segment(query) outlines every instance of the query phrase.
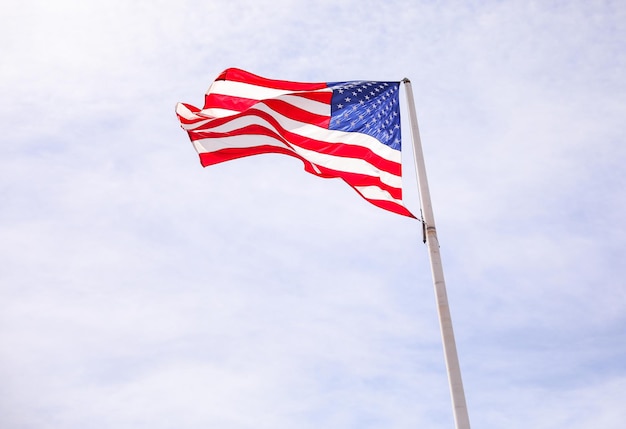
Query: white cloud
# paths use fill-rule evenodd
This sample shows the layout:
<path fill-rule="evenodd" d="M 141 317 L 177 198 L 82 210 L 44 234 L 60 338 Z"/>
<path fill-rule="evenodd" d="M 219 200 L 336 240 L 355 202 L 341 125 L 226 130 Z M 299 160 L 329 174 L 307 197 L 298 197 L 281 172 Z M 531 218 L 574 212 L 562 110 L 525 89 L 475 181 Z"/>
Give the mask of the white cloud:
<path fill-rule="evenodd" d="M 471 417 L 475 427 L 588 427 L 592 422 L 606 428 L 620 428 L 625 415 L 618 401 L 624 394 L 624 258 L 623 145 L 625 105 L 623 27 L 626 9 L 617 3 L 574 2 L 559 6 L 522 2 L 454 3 L 408 2 L 221 2 L 27 2 L 5 6 L 0 23 L 0 90 L 3 94 L 0 157 L 0 378 L 0 426 L 32 428 L 167 427 L 451 427 L 452 418 L 427 261 L 419 223 L 377 210 L 338 180 L 321 180 L 305 173 L 297 161 L 278 156 L 255 157 L 202 169 L 173 112 L 176 101 L 201 104 L 203 92 L 222 69 L 235 65 L 265 76 L 293 80 L 412 79 Z M 414 209 L 417 193 L 409 186 L 407 198 Z M 414 182 L 409 162 L 407 184 Z"/>

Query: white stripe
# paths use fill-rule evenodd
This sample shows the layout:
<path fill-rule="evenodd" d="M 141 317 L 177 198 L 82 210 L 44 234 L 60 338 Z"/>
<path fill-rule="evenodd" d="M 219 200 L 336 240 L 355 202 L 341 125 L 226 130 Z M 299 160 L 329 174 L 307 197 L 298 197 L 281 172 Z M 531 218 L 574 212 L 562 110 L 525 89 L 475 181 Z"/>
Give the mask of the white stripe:
<path fill-rule="evenodd" d="M 339 143 L 360 146 L 367 148 L 382 158 L 390 161 L 400 163 L 401 161 L 401 152 L 386 145 L 375 138 L 366 134 L 354 132 L 348 132 L 337 130 L 330 130 L 320 127 L 308 124 L 304 124 L 296 130 L 291 131 L 302 136 L 322 141 L 333 144 Z"/>
<path fill-rule="evenodd" d="M 214 82 L 208 89 L 207 94 L 217 94 L 244 98 L 256 100 L 260 100 L 274 98 L 284 94 L 296 93 L 301 91 L 276 89 L 240 82 L 226 81 L 220 80 Z M 329 88 L 326 88 L 319 91 L 333 91 Z"/>
<path fill-rule="evenodd" d="M 303 148 L 291 142 L 287 146 L 279 140 L 272 137 L 273 145 L 287 148 L 292 147 L 295 152 L 312 163 L 335 170 L 366 175 L 380 178 L 382 182 L 397 188 L 401 188 L 401 177 L 381 170 L 361 158 L 351 158 L 326 154 Z M 199 153 L 206 153 L 213 152 L 228 148 L 242 148 L 260 146 L 268 141 L 268 137 L 257 135 L 240 135 L 236 136 L 218 138 L 214 137 L 194 141 L 194 145 Z M 215 132 L 225 132 L 234 131 L 253 124 L 260 125 L 278 134 L 277 130 L 266 120 L 257 116 L 244 116 L 246 117 L 235 118 L 220 126 L 210 129 Z M 340 133 L 350 138 L 353 133 L 334 131 L 331 133 Z M 296 121 L 290 121 L 296 124 L 301 124 Z M 196 130 L 200 133 L 204 130 Z M 359 135 L 365 137 L 371 136 Z"/>
<path fill-rule="evenodd" d="M 207 109 L 196 112 L 194 112 L 187 107 L 181 103 L 177 103 L 176 108 L 176 113 L 187 120 L 195 122 L 191 124 L 181 124 L 186 129 L 192 129 L 197 128 L 209 122 L 215 118 L 215 116 L 207 113 L 212 110 L 225 110 L 223 109 Z M 238 113 L 237 111 L 232 113 Z"/>
<path fill-rule="evenodd" d="M 195 121 L 192 123 L 188 124 L 181 122 L 180 124 L 182 128 L 188 131 L 192 131 L 197 128 L 202 126 L 211 121 L 213 119 L 205 119 L 204 117 L 193 112 L 182 103 L 177 103 L 176 108 L 176 113 L 180 116 L 190 121 Z"/>
<path fill-rule="evenodd" d="M 189 132 L 193 132 L 197 128 L 211 121 L 211 119 L 207 119 L 205 120 L 196 122 L 189 124 L 181 123 L 181 128 Z"/>
<path fill-rule="evenodd" d="M 239 136 L 219 137 L 214 137 L 192 141 L 195 148 L 198 153 L 210 153 L 219 151 L 223 149 L 236 148 L 251 148 L 261 146 L 274 146 L 288 149 L 292 151 L 293 150 L 277 138 L 263 135 L 237 135 Z"/>
<path fill-rule="evenodd" d="M 200 110 L 203 115 L 215 118 L 220 118 L 224 117 L 231 116 L 240 112 L 232 110 L 219 108 L 210 108 L 206 109 Z"/>
<path fill-rule="evenodd" d="M 198 116 L 182 103 L 177 103 L 176 105 L 176 109 L 175 109 L 177 114 L 188 120 L 192 120 L 198 118 Z"/>
<path fill-rule="evenodd" d="M 335 156 L 305 149 L 292 144 L 296 152 L 304 158 L 318 165 L 335 170 L 345 172 L 362 174 L 374 177 L 379 177 L 382 182 L 390 186 L 397 188 L 401 188 L 401 177 L 379 169 L 361 158 L 351 158 Z"/>
<path fill-rule="evenodd" d="M 393 198 L 388 191 L 387 191 L 375 186 L 359 187 L 355 186 L 354 188 L 362 195 L 367 199 L 372 200 L 379 200 L 390 201 L 398 204 L 402 206 L 404 205 L 402 200 L 396 199 Z"/>
<path fill-rule="evenodd" d="M 331 111 L 330 103 L 325 103 L 313 100 L 308 99 L 300 96 L 294 95 L 283 95 L 277 98 L 295 106 L 296 107 L 309 112 L 317 115 L 330 117 Z"/>
<path fill-rule="evenodd" d="M 284 148 L 296 153 L 314 165 L 318 165 L 341 172 L 354 173 L 376 177 L 380 177 L 381 182 L 396 188 L 401 188 L 401 177 L 384 172 L 361 159 L 338 157 L 307 150 L 292 144 L 288 146 L 278 139 L 270 136 L 262 135 L 240 135 L 236 136 L 212 138 L 197 140 L 192 142 L 198 154 L 217 152 L 223 149 L 236 148 L 242 149 L 263 146 L 271 146 Z M 401 204 L 398 200 L 392 199 L 388 192 L 374 186 L 359 188 L 364 190 L 362 194 L 368 198 L 377 199 L 395 201 Z"/>
<path fill-rule="evenodd" d="M 401 152 L 382 143 L 375 138 L 366 134 L 336 130 L 332 130 L 314 125 L 293 120 L 282 115 L 263 104 L 260 103 L 254 107 L 270 114 L 285 128 L 301 136 L 318 140 L 333 144 L 337 143 L 358 145 L 369 149 L 382 158 L 395 162 L 401 162 Z M 293 105 L 306 111 L 309 104 L 302 101 L 310 101 L 305 100 L 300 97 L 295 97 Z M 327 116 L 330 116 L 330 106 L 326 104 Z"/>
<path fill-rule="evenodd" d="M 218 126 L 203 128 L 205 129 L 199 129 L 189 130 L 193 133 L 196 132 L 200 133 L 205 132 L 211 132 L 224 133 L 238 130 L 247 126 L 257 124 L 267 128 L 278 134 L 278 130 L 266 120 L 254 114 L 244 115 L 246 116 L 235 117 Z M 291 121 L 298 124 L 300 123 L 296 121 Z"/>
<path fill-rule="evenodd" d="M 287 94 L 276 97 L 275 98 L 286 102 L 299 108 L 318 115 L 325 116 L 330 116 L 331 112 L 330 106 L 329 104 L 316 101 L 297 96 Z M 230 116 L 241 112 L 220 108 L 209 108 L 201 110 L 200 114 L 210 117 L 218 118 Z"/>
<path fill-rule="evenodd" d="M 401 154 L 399 150 L 396 150 L 382 143 L 378 140 L 366 134 L 334 130 L 330 130 L 317 126 L 293 120 L 282 115 L 260 102 L 254 108 L 267 113 L 276 119 L 282 127 L 303 137 L 310 138 L 332 144 L 351 144 L 366 147 L 379 156 L 392 162 L 401 163 Z M 246 125 L 239 125 L 239 117 L 211 130 L 218 132 L 225 132 L 240 128 Z M 298 104 L 294 103 L 295 107 L 307 106 L 307 103 Z"/>

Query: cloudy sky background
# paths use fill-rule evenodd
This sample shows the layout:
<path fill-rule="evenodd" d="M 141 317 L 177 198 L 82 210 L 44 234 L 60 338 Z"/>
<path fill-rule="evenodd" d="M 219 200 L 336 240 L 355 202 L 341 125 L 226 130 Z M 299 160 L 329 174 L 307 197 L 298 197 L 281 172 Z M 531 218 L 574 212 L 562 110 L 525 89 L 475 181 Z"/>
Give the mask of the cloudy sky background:
<path fill-rule="evenodd" d="M 342 182 L 309 176 L 296 159 L 275 155 L 252 157 L 203 169 L 173 111 L 177 101 L 200 105 L 208 85 L 224 68 L 239 67 L 270 78 L 309 81 L 412 79 L 470 417 L 473 428 L 622 428 L 626 415 L 626 227 L 626 172 L 626 5 L 619 1 L 384 1 L 26 1 L 0 5 L 0 427 L 9 429 L 142 428 L 298 429 L 451 428 L 453 423 L 428 259 L 418 222 L 372 207 Z M 411 155 L 405 150 L 405 193 L 410 209 L 419 211 Z M 411 146 L 404 116 L 405 149 Z"/>

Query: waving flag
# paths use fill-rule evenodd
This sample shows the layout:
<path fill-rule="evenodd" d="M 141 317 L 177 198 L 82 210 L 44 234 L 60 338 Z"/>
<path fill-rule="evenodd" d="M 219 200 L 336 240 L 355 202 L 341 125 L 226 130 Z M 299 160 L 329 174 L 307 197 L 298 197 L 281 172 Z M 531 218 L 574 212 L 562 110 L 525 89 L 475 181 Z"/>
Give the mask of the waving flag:
<path fill-rule="evenodd" d="M 177 103 L 176 112 L 182 126 L 188 133 L 204 167 L 237 158 L 265 153 L 280 153 L 296 157 L 303 162 L 306 171 L 324 178 L 341 178 L 369 202 L 384 209 L 406 216 L 414 217 L 403 205 L 401 179 L 401 144 L 399 98 L 399 82 L 356 81 L 329 83 L 308 83 L 266 79 L 242 70 L 231 68 L 223 72 L 210 87 L 206 95 L 203 109 L 182 103 Z"/>

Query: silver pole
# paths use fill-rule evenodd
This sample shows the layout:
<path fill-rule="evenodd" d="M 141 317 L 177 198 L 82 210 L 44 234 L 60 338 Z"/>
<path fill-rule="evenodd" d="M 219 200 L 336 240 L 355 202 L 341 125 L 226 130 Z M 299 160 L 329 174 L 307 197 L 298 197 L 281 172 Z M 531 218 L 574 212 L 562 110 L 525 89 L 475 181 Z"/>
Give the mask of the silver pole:
<path fill-rule="evenodd" d="M 441 258 L 430 196 L 416 114 L 413 94 L 410 81 L 406 78 L 402 81 L 405 84 L 411 131 L 413 142 L 416 171 L 423 219 L 426 228 L 426 242 L 429 252 L 433 280 L 447 371 L 452 401 L 455 425 L 456 429 L 470 429 L 469 419 L 460 369 L 450 312 L 446 290 Z"/>

